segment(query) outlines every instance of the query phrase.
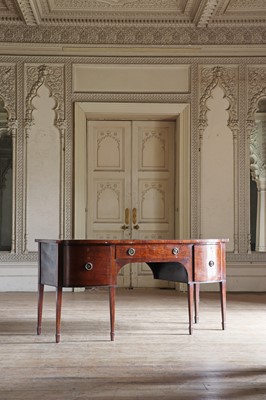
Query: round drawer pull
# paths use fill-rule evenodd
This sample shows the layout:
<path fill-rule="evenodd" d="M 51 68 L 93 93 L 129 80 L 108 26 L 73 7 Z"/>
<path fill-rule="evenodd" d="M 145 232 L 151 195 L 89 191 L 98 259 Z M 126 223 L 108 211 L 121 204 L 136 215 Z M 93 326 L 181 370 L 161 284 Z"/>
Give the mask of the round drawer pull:
<path fill-rule="evenodd" d="M 179 248 L 174 247 L 172 250 L 172 254 L 175 255 L 177 255 L 179 252 Z"/>
<path fill-rule="evenodd" d="M 91 271 L 93 268 L 93 264 L 91 263 L 86 263 L 85 266 L 84 266 L 87 271 Z"/>
<path fill-rule="evenodd" d="M 127 254 L 130 256 L 134 256 L 135 254 L 135 249 L 134 248 L 130 248 L 127 250 Z"/>
<path fill-rule="evenodd" d="M 209 261 L 209 266 L 212 267 L 214 266 L 214 261 L 210 260 L 212 261 Z"/>

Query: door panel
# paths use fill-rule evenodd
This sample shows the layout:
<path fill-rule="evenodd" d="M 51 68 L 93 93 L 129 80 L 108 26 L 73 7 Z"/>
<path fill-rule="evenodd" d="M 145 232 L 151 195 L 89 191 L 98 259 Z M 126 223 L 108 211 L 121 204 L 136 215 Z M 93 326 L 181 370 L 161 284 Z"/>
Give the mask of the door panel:
<path fill-rule="evenodd" d="M 125 225 L 125 208 L 131 209 L 131 183 L 130 179 L 131 173 L 131 123 L 126 121 L 89 121 L 87 132 L 87 221 L 86 237 L 98 239 L 130 239 L 129 227 Z M 127 267 L 121 270 L 118 279 L 119 286 L 130 287 L 130 271 Z"/>
<path fill-rule="evenodd" d="M 132 172 L 132 206 L 136 211 L 136 218 L 133 222 L 132 239 L 165 239 L 174 237 L 174 130 L 175 126 L 174 122 L 152 121 L 134 121 L 132 124 Z M 145 263 L 136 265 L 132 271 L 132 286 L 135 287 L 143 286 L 147 287 L 154 286 L 168 286 L 168 283 L 160 281 L 152 281 L 150 269 Z"/>
<path fill-rule="evenodd" d="M 175 126 L 174 122 L 151 121 L 89 121 L 87 132 L 87 228 L 86 238 L 109 239 L 165 239 L 174 237 L 174 130 Z M 171 283 L 154 280 L 147 264 L 134 264 L 121 269 L 119 277 L 119 285 L 127 287 L 149 287 L 174 285 Z"/>

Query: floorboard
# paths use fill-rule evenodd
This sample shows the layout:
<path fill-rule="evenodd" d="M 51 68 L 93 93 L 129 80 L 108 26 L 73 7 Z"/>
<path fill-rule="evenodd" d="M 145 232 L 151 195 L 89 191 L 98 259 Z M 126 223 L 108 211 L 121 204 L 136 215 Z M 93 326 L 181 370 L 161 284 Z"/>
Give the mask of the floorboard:
<path fill-rule="evenodd" d="M 148 289 L 118 289 L 116 307 L 116 333 L 114 342 L 109 341 L 109 321 L 108 292 L 104 289 L 93 289 L 77 293 L 63 292 L 61 343 L 55 344 L 55 293 L 46 291 L 44 299 L 43 326 L 42 335 L 36 336 L 37 293 L 0 293 L 0 400 L 35 400 L 39 398 L 49 400 L 117 399 L 121 400 L 138 399 L 142 400 L 195 399 L 231 399 L 266 399 L 266 293 L 227 294 L 227 327 L 224 332 L 221 328 L 221 313 L 218 293 L 202 293 L 200 304 L 200 321 L 194 328 L 193 336 L 188 336 L 188 318 L 186 294 L 170 290 Z"/>

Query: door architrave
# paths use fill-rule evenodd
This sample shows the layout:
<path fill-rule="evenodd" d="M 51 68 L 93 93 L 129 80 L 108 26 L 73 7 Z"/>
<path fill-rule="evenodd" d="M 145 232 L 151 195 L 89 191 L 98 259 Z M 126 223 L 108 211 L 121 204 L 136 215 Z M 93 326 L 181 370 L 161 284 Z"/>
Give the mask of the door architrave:
<path fill-rule="evenodd" d="M 86 156 L 86 144 L 87 120 L 172 120 L 176 122 L 175 143 L 175 157 L 176 161 L 175 169 L 176 181 L 178 184 L 175 188 L 175 239 L 181 239 L 190 238 L 190 217 L 191 213 L 190 208 L 191 203 L 190 198 L 191 193 L 190 180 L 190 105 L 186 103 L 180 103 L 176 104 L 168 103 L 113 103 L 75 102 L 74 135 L 74 218 L 73 225 L 74 229 L 73 236 L 76 239 L 82 239 L 86 238 L 86 205 L 87 201 L 86 186 Z"/>

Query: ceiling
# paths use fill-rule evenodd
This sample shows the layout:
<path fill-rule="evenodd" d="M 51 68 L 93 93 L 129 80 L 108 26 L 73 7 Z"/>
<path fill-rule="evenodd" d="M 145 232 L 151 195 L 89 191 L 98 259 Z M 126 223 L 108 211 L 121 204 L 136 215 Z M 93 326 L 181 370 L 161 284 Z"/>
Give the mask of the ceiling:
<path fill-rule="evenodd" d="M 244 45 L 265 47 L 266 41 L 266 0 L 0 0 L 0 47 L 13 43 L 24 43 L 60 44 L 80 46 L 124 46 L 187 46 Z"/>
<path fill-rule="evenodd" d="M 37 25 L 42 26 L 46 26 L 55 24 L 64 25 L 81 25 L 92 22 L 106 22 L 110 24 L 120 21 L 126 23 L 132 23 L 140 21 L 144 21 L 155 24 L 163 21 L 176 23 L 177 26 L 186 25 L 197 27 L 201 27 L 223 25 L 257 25 L 266 23 L 266 0 L 230 0 L 0 0 L 0 22 L 7 24 L 21 23 L 31 26 Z"/>

